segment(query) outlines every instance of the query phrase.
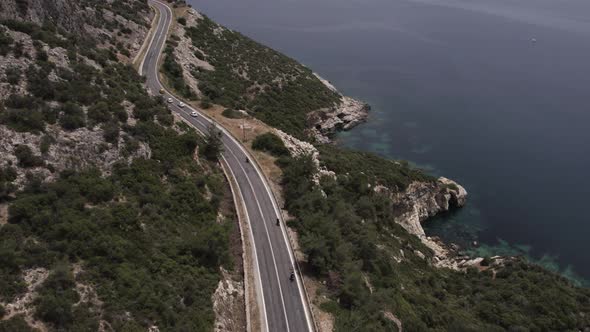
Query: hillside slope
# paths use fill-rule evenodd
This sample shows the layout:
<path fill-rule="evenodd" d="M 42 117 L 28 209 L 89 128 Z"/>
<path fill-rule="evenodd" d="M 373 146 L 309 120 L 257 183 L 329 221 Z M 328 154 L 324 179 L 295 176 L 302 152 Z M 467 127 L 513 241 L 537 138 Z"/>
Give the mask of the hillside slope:
<path fill-rule="evenodd" d="M 322 331 L 565 331 L 590 329 L 590 291 L 576 286 L 566 279 L 516 257 L 471 257 L 462 255 L 457 249 L 425 235 L 420 223 L 432 216 L 465 205 L 466 191 L 459 184 L 444 178 L 436 179 L 402 161 L 390 161 L 371 154 L 351 151 L 334 146 L 318 144 L 326 141 L 313 134 L 316 129 L 330 126 L 334 118 L 329 116 L 315 116 L 317 110 L 338 102 L 337 93 L 308 69 L 279 54 L 213 22 L 205 16 L 193 10 L 177 11 L 179 18 L 168 47 L 164 74 L 189 96 L 199 98 L 204 109 L 214 102 L 229 108 L 245 109 L 248 113 L 224 111 L 225 122 L 239 129 L 244 124 L 262 134 L 250 141 L 244 136 L 245 145 L 265 153 L 263 168 L 281 189 L 278 196 L 283 198 L 291 233 L 298 241 L 298 256 L 307 278 L 306 282 Z M 219 117 L 216 105 L 209 114 Z"/>
<path fill-rule="evenodd" d="M 143 41 L 152 14 L 145 1 L 76 1 L 72 0 L 26 1 L 2 1 L 0 9 L 0 331 L 173 331 L 212 330 L 216 319 L 212 299 L 222 277 L 222 267 L 229 271 L 239 267 L 240 247 L 231 240 L 236 238 L 235 215 L 226 181 L 216 161 L 207 159 L 197 152 L 208 144 L 185 124 L 176 120 L 160 98 L 153 98 L 146 93 L 143 80 L 129 64 Z M 227 280 L 239 286 L 240 280 Z"/>
<path fill-rule="evenodd" d="M 200 98 L 204 104 L 213 103 L 234 109 L 245 110 L 253 116 L 272 126 L 285 131 L 299 138 L 328 142 L 330 136 L 338 130 L 348 129 L 365 120 L 369 106 L 363 103 L 342 95 L 307 68 L 294 60 L 239 33 L 228 29 L 216 23 L 193 9 L 182 12 L 179 22 L 173 30 L 173 36 L 167 48 L 164 72 L 170 80 L 176 83 L 175 87 L 189 97 L 194 96 Z M 174 78 L 183 77 L 184 82 Z"/>

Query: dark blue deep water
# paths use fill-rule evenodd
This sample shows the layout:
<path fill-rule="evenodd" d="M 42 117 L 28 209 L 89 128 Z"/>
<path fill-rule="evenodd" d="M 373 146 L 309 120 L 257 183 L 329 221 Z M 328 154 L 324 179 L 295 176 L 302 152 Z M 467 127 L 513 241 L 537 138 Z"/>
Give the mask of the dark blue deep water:
<path fill-rule="evenodd" d="M 398 159 L 406 159 L 434 174 L 450 177 L 464 185 L 471 194 L 468 206 L 454 214 L 427 223 L 427 232 L 464 245 L 476 239 L 483 245 L 474 249 L 480 254 L 521 254 L 579 280 L 590 278 L 590 1 L 582 0 L 239 0 L 190 0 L 194 6 L 217 21 L 295 58 L 334 83 L 342 92 L 369 102 L 373 109 L 368 123 L 338 137 L 340 144 Z"/>

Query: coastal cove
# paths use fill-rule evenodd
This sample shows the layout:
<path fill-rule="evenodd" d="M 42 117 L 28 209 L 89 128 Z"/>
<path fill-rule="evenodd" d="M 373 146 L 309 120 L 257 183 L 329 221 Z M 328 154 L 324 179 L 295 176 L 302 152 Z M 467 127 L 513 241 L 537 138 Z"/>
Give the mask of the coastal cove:
<path fill-rule="evenodd" d="M 527 1 L 517 4 L 502 0 L 491 4 L 477 0 L 468 5 L 457 1 L 398 1 L 370 0 L 370 4 L 363 2 L 314 1 L 282 2 L 257 0 L 246 3 L 226 0 L 189 0 L 192 5 L 219 22 L 295 58 L 328 79 L 343 93 L 369 103 L 372 109 L 367 123 L 336 137 L 339 144 L 397 159 L 406 159 L 436 175 L 446 176 L 462 184 L 470 194 L 466 208 L 426 223 L 426 232 L 467 247 L 473 240 L 481 244 L 473 250 L 479 255 L 520 254 L 582 282 L 590 278 L 588 235 L 590 226 L 584 203 L 590 196 L 590 150 L 589 113 L 586 99 L 590 92 L 590 44 L 584 41 L 590 37 L 590 24 L 583 15 L 590 12 L 590 4 L 573 0 L 557 3 L 549 1 Z"/>

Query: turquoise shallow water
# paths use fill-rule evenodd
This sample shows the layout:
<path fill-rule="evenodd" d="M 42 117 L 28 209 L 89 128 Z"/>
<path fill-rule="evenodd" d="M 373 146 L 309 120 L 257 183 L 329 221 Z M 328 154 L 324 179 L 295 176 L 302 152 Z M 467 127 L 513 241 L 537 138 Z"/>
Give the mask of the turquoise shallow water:
<path fill-rule="evenodd" d="M 361 0 L 344 1 L 328 0 L 270 1 L 190 0 L 193 5 L 219 22 L 294 57 L 334 83 L 342 92 L 369 102 L 373 108 L 368 122 L 338 137 L 340 144 L 394 158 L 406 159 L 434 174 L 453 178 L 465 186 L 471 195 L 465 209 L 431 220 L 426 226 L 429 233 L 463 244 L 478 240 L 482 245 L 476 251 L 480 254 L 521 254 L 579 280 L 590 279 L 590 218 L 586 208 L 590 199 L 590 62 L 590 2 L 581 0 L 495 0 L 439 0 Z"/>

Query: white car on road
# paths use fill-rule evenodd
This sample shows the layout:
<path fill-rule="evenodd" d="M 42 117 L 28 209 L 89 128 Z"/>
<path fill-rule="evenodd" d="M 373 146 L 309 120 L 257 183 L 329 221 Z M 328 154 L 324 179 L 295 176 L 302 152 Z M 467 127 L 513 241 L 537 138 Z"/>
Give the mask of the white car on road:
<path fill-rule="evenodd" d="M 167 101 L 168 103 L 172 103 L 173 101 L 173 99 L 172 98 L 168 98 Z"/>
<path fill-rule="evenodd" d="M 186 105 L 182 102 L 181 102 L 177 105 L 181 108 L 182 108 Z"/>
<path fill-rule="evenodd" d="M 198 115 L 199 114 L 195 111 L 193 111 L 189 114 L 193 117 L 197 117 Z"/>

